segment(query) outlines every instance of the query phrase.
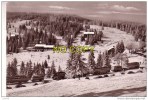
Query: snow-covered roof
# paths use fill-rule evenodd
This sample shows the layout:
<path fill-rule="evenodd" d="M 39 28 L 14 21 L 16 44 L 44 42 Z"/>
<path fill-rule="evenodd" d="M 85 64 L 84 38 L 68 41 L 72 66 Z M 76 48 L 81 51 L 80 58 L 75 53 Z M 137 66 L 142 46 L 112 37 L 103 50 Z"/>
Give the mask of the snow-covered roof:
<path fill-rule="evenodd" d="M 53 48 L 55 46 L 53 45 L 44 45 L 44 48 Z"/>
<path fill-rule="evenodd" d="M 82 32 L 85 34 L 94 34 L 94 32 Z"/>
<path fill-rule="evenodd" d="M 11 34 L 11 37 L 14 37 L 15 35 L 16 34 Z"/>
<path fill-rule="evenodd" d="M 17 35 L 19 35 L 19 33 L 16 33 L 14 32 L 9 36 L 13 37 Z"/>
<path fill-rule="evenodd" d="M 35 47 L 43 47 L 47 44 L 36 44 Z"/>
<path fill-rule="evenodd" d="M 48 48 L 53 48 L 54 46 L 55 45 L 51 45 L 41 44 L 36 44 L 35 47 L 39 47 Z"/>

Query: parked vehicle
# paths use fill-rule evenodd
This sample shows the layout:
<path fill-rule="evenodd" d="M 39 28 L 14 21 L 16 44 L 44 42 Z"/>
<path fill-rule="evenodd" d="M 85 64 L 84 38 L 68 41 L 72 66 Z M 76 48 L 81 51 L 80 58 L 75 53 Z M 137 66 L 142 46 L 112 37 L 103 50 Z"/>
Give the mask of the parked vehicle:
<path fill-rule="evenodd" d="M 139 68 L 140 64 L 139 66 L 139 62 L 131 62 L 133 63 L 128 63 L 128 68 L 131 69 L 135 69 Z"/>

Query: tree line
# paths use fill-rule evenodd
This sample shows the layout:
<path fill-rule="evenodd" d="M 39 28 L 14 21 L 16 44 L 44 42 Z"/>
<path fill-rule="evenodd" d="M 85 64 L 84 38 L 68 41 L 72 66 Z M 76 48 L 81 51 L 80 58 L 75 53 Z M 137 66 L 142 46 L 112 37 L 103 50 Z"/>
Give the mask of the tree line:
<path fill-rule="evenodd" d="M 136 42 L 137 40 L 138 42 L 138 38 L 139 39 L 145 42 L 146 40 L 146 27 L 148 27 L 144 24 L 133 22 L 123 21 L 117 20 L 119 21 L 112 21 L 104 22 L 100 20 L 98 21 L 94 21 L 93 24 L 98 25 L 103 27 L 101 28 L 105 27 L 109 27 L 118 29 L 122 31 L 125 31 L 128 35 L 129 33 L 134 36 Z"/>
<path fill-rule="evenodd" d="M 45 69 L 47 69 L 47 73 L 46 77 L 51 78 L 49 77 L 53 77 L 57 72 L 62 72 L 62 70 L 60 66 L 59 65 L 58 71 L 56 71 L 54 61 L 52 62 L 51 66 L 49 66 L 46 60 L 42 63 L 32 63 L 31 59 L 30 61 L 25 63 L 22 61 L 20 67 L 20 69 L 18 69 L 18 63 L 16 58 L 14 58 L 13 61 L 8 63 L 7 70 L 7 77 L 14 77 L 18 75 L 22 75 L 27 77 L 29 78 L 33 77 L 31 76 L 34 75 L 45 76 Z"/>
<path fill-rule="evenodd" d="M 22 13 L 6 13 L 8 14 L 7 18 L 8 18 L 7 26 L 8 28 L 6 29 L 13 28 L 14 28 L 16 33 L 18 32 L 19 34 L 18 36 L 12 37 L 7 37 L 7 53 L 12 52 L 16 52 L 17 54 L 19 48 L 23 47 L 23 49 L 26 49 L 26 47 L 31 46 L 31 47 L 35 45 L 35 44 L 42 43 L 50 45 L 50 44 L 54 45 L 58 45 L 60 43 L 58 43 L 56 38 L 55 35 L 62 36 L 62 37 L 67 43 L 68 48 L 72 43 L 74 39 L 79 33 L 82 28 L 82 24 L 81 24 L 84 20 L 84 19 L 77 17 L 68 16 L 60 15 L 60 16 L 49 14 L 40 14 L 28 13 L 30 14 Z M 10 23 L 18 19 L 24 20 L 28 20 L 30 21 L 26 21 L 26 23 L 19 26 L 19 28 L 17 29 Z M 28 29 L 27 26 L 32 27 Z"/>
<path fill-rule="evenodd" d="M 70 53 L 69 59 L 67 61 L 67 66 L 66 71 L 65 71 L 67 75 L 71 74 L 71 75 L 75 76 L 79 74 L 82 74 L 80 75 L 84 76 L 88 74 L 93 74 L 96 68 L 108 67 L 112 67 L 110 65 L 110 58 L 111 58 L 119 54 L 122 54 L 124 52 L 125 48 L 122 40 L 121 42 L 117 43 L 117 44 L 111 54 L 110 52 L 109 54 L 108 50 L 107 50 L 102 53 L 100 52 L 98 55 L 97 61 L 95 61 L 94 51 L 90 51 L 89 54 L 88 59 L 88 63 L 85 63 L 82 57 L 82 54 L 80 53 Z M 47 68 L 47 73 L 46 77 L 51 78 L 49 77 L 53 77 L 57 72 L 64 72 L 63 71 L 61 68 L 61 66 L 59 66 L 58 71 L 56 71 L 55 67 L 56 67 L 54 62 L 53 60 L 51 66 L 48 65 L 47 60 L 40 64 L 41 63 L 32 63 L 31 59 L 30 61 L 25 63 L 22 60 L 20 67 L 20 68 L 19 72 L 17 67 L 18 67 L 17 63 L 18 63 L 16 58 L 14 58 L 13 61 L 8 63 L 7 72 L 7 76 L 9 77 L 13 77 L 17 75 L 24 75 L 28 77 L 29 79 L 33 74 L 37 75 L 41 75 L 45 76 L 45 68 Z M 48 54 L 48 59 L 49 61 L 50 57 Z"/>

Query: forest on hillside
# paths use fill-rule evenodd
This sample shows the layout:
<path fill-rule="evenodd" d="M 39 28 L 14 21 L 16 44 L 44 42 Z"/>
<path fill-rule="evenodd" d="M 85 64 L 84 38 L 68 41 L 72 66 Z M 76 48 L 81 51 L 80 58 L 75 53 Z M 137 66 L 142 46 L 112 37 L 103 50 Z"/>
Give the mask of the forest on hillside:
<path fill-rule="evenodd" d="M 28 47 L 31 47 L 35 45 L 40 43 L 50 45 L 59 45 L 59 44 L 55 36 L 55 35 L 60 36 L 62 36 L 62 38 L 65 42 L 66 41 L 68 47 L 71 46 L 74 40 L 80 32 L 82 30 L 88 31 L 87 30 L 91 24 L 102 26 L 102 31 L 104 28 L 105 27 L 109 27 L 116 28 L 122 31 L 124 31 L 128 34 L 132 34 L 134 37 L 136 42 L 137 41 L 141 40 L 145 42 L 146 42 L 146 25 L 141 24 L 132 22 L 112 21 L 108 22 L 104 22 L 100 20 L 92 20 L 84 18 L 77 16 L 68 15 L 60 14 L 52 14 L 44 13 L 46 14 L 34 13 L 12 12 L 7 12 L 7 30 L 12 29 L 16 32 L 14 33 L 16 33 L 20 34 L 14 37 L 8 36 L 7 37 L 7 53 L 12 52 L 13 52 L 17 53 L 21 51 L 18 49 L 23 48 L 24 50 Z M 102 34 L 99 30 L 99 34 L 97 37 L 96 35 L 89 40 L 86 40 L 86 44 L 94 45 L 92 44 L 96 43 L 94 42 L 101 41 Z M 22 21 L 23 20 L 30 20 L 16 28 L 12 23 L 17 23 L 18 20 Z M 8 35 L 12 34 L 11 31 L 8 31 L 7 35 L 10 34 Z M 96 30 L 90 30 L 92 31 L 96 33 Z M 83 26 L 84 24 L 88 26 L 84 27 Z M 83 42 L 83 38 L 82 36 L 82 40 Z"/>

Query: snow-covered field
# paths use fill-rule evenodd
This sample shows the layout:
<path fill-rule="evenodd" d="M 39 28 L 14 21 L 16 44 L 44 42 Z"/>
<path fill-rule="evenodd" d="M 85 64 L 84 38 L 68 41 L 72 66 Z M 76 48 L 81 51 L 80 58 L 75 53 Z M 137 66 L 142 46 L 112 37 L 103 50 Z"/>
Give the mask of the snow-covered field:
<path fill-rule="evenodd" d="M 7 57 L 7 62 L 11 62 L 14 58 L 16 58 L 18 62 L 18 66 L 19 64 L 20 66 L 22 61 L 26 63 L 25 64 L 31 60 L 33 65 L 33 63 L 37 63 L 35 64 L 40 63 L 41 63 L 45 61 L 46 59 L 47 61 L 47 62 L 49 65 L 49 67 L 52 63 L 53 60 L 55 63 L 56 68 L 60 67 L 58 66 L 60 65 L 63 70 L 66 68 L 66 64 L 69 57 L 69 53 L 55 53 L 51 50 L 52 51 L 38 52 L 26 52 L 18 53 L 8 54 Z M 50 55 L 50 59 L 48 61 L 47 57 L 48 59 L 48 55 Z"/>
<path fill-rule="evenodd" d="M 54 61 L 57 68 L 58 68 L 59 64 L 63 70 L 66 68 L 66 64 L 68 59 L 69 59 L 69 54 L 67 53 L 53 53 L 53 52 L 51 49 L 50 51 L 40 52 L 25 52 L 10 54 L 7 55 L 7 65 L 10 62 L 15 58 L 18 60 L 18 65 L 20 65 L 22 60 L 23 61 L 25 62 L 25 63 L 29 61 L 30 59 L 32 62 L 33 63 L 38 63 L 36 62 L 40 63 L 45 62 L 43 61 L 47 60 L 49 65 L 51 65 L 51 62 Z M 94 47 L 95 53 L 94 51 L 95 56 L 95 60 L 97 60 L 98 54 L 99 52 L 103 52 L 109 48 L 111 48 L 117 44 L 117 42 L 121 41 L 122 40 L 124 41 L 125 45 L 129 43 L 129 42 L 133 42 L 134 40 L 133 36 L 130 35 L 125 33 L 125 32 L 119 30 L 114 28 L 105 27 L 103 31 L 104 36 L 103 40 L 105 40 L 105 42 L 103 44 L 95 45 L 95 49 Z M 76 43 L 72 44 L 75 45 L 79 45 L 84 46 L 84 43 L 80 41 L 80 39 L 81 33 L 80 36 L 79 34 L 75 40 Z M 82 53 L 83 58 L 88 58 L 88 54 L 89 54 L 87 51 L 86 53 Z M 102 28 L 99 26 L 93 25 L 89 26 L 92 28 L 98 29 Z M 50 60 L 47 59 L 47 56 L 50 55 Z M 19 23 L 25 23 L 23 22 L 25 21 L 21 22 Z M 87 61 L 88 60 L 84 61 L 87 62 Z"/>
<path fill-rule="evenodd" d="M 41 84 L 41 83 L 37 86 L 31 86 L 34 84 L 26 84 L 27 87 L 17 89 L 7 90 L 7 96 L 146 96 L 146 72 L 142 73 L 130 74 L 121 75 L 120 73 L 116 73 L 116 75 L 112 77 L 103 78 L 99 79 L 94 79 L 95 76 L 91 76 L 89 81 L 83 78 L 81 80 L 75 79 L 68 79 L 57 81 L 53 81 L 49 83 L 45 84 Z M 18 63 L 18 65 L 20 65 L 22 61 L 27 62 L 30 60 L 34 63 L 43 63 L 46 59 L 49 66 L 50 66 L 53 60 L 55 62 L 56 70 L 57 70 L 60 64 L 61 67 L 64 71 L 67 66 L 67 61 L 69 58 L 69 53 L 55 53 L 54 54 L 52 50 L 49 51 L 39 52 L 25 52 L 9 54 L 7 56 L 7 64 L 13 60 L 15 58 L 17 59 Z M 99 52 L 103 52 L 109 48 L 110 48 L 116 45 L 119 41 L 123 40 L 124 44 L 126 45 L 131 42 L 134 42 L 134 38 L 131 35 L 119 30 L 118 29 L 105 27 L 103 31 L 104 36 L 103 40 L 105 40 L 103 44 L 95 45 L 95 51 L 94 53 L 96 62 L 98 55 Z M 142 62 L 144 58 L 140 56 L 135 55 L 131 55 L 134 56 L 129 58 L 129 62 Z M 79 34 L 75 41 L 75 45 L 83 45 L 85 44 L 80 42 L 80 35 Z M 82 53 L 82 57 L 87 59 L 84 61 L 87 62 L 88 58 L 89 52 L 84 52 L 86 53 Z M 100 27 L 95 25 L 91 25 L 91 28 L 100 29 Z M 50 55 L 50 59 L 48 61 L 48 55 Z"/>
<path fill-rule="evenodd" d="M 106 77 L 106 78 L 95 79 L 96 76 L 91 76 L 89 80 L 82 78 L 80 80 L 76 79 L 67 79 L 58 81 L 54 81 L 46 84 L 41 84 L 37 86 L 33 86 L 15 89 L 13 90 L 7 90 L 7 96 L 114 96 L 112 97 L 121 96 L 146 96 L 146 72 L 143 73 L 127 74 L 127 71 L 125 75 L 121 75 L 120 73 L 116 73 L 115 76 Z M 136 70 L 133 71 L 136 72 Z"/>

